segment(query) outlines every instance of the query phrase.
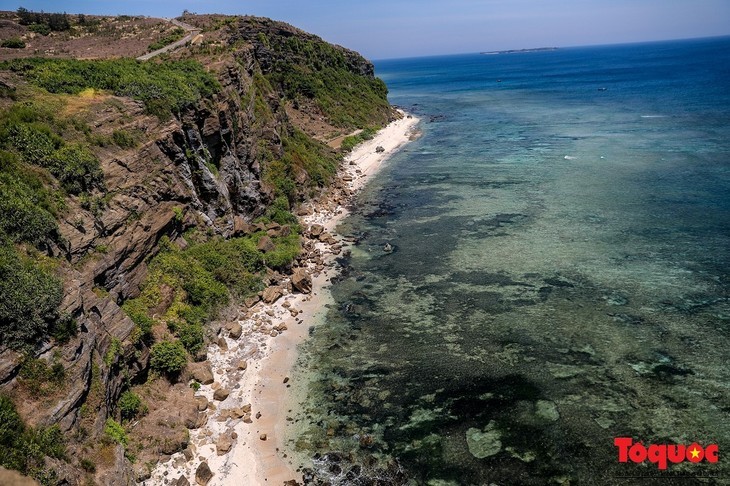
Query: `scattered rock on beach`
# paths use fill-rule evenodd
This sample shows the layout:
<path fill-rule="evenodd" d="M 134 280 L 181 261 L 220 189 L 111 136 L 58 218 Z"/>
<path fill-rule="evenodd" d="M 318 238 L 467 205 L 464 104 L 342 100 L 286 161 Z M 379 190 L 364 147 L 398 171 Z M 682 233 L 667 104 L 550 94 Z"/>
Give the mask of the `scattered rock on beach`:
<path fill-rule="evenodd" d="M 237 366 L 236 366 L 238 370 L 246 370 L 248 366 L 247 362 L 244 360 L 242 360 L 238 362 Z"/>
<path fill-rule="evenodd" d="M 312 290 L 312 280 L 310 276 L 305 269 L 301 268 L 297 268 L 294 272 L 291 278 L 291 282 L 295 289 L 304 294 L 309 294 Z"/>
<path fill-rule="evenodd" d="M 231 450 L 233 444 L 233 440 L 227 435 L 225 434 L 220 436 L 216 444 L 216 451 L 218 456 L 223 455 L 227 453 Z"/>
<path fill-rule="evenodd" d="M 261 434 L 260 436 L 260 440 L 265 441 L 267 440 L 267 434 Z"/>
<path fill-rule="evenodd" d="M 214 393 L 214 399 L 220 401 L 224 401 L 230 395 L 230 391 L 228 389 L 222 388 L 218 388 Z"/>
<path fill-rule="evenodd" d="M 213 474 L 208 465 L 207 462 L 202 462 L 198 467 L 195 474 L 197 485 L 203 486 L 207 485 L 212 478 Z"/>
<path fill-rule="evenodd" d="M 256 296 L 249 297 L 244 300 L 244 304 L 247 308 L 251 308 L 252 307 L 257 303 L 259 302 L 260 298 L 258 295 L 254 295 Z"/>
<path fill-rule="evenodd" d="M 241 324 L 237 323 L 233 323 L 230 328 L 229 335 L 232 339 L 239 339 L 242 334 L 243 329 L 242 328 Z"/>
<path fill-rule="evenodd" d="M 377 146 L 375 151 L 377 152 L 375 153 L 381 153 L 385 152 L 385 148 L 381 146 Z"/>
<path fill-rule="evenodd" d="M 173 483 L 174 485 L 175 486 L 190 486 L 190 482 L 188 480 L 185 476 L 181 476 Z"/>
<path fill-rule="evenodd" d="M 204 385 L 208 385 L 214 383 L 214 378 L 210 362 L 206 362 L 196 363 L 190 363 L 188 367 L 190 374 L 194 380 Z"/>
<path fill-rule="evenodd" d="M 265 303 L 272 303 L 279 299 L 282 295 L 282 289 L 276 286 L 266 288 L 263 293 L 262 298 Z"/>
<path fill-rule="evenodd" d="M 309 232 L 312 237 L 317 238 L 324 231 L 324 227 L 322 225 L 318 224 L 314 224 L 309 228 Z"/>
<path fill-rule="evenodd" d="M 221 350 L 226 351 L 228 350 L 228 346 L 226 341 L 224 337 L 222 336 L 218 338 L 217 343 Z"/>
<path fill-rule="evenodd" d="M 209 404 L 208 399 L 204 396 L 196 396 L 195 398 L 198 411 L 203 411 L 207 410 Z"/>

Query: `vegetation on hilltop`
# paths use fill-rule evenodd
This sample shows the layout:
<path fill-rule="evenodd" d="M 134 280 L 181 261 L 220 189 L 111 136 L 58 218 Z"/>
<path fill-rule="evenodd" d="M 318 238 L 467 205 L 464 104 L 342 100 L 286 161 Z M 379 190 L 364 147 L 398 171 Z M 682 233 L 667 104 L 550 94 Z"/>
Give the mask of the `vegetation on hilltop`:
<path fill-rule="evenodd" d="M 334 126 L 351 129 L 372 126 L 384 127 L 393 112 L 387 100 L 387 87 L 383 81 L 373 76 L 372 65 L 355 52 L 328 43 L 317 37 L 297 30 L 287 25 L 265 19 L 245 17 L 239 25 L 239 34 L 255 45 L 256 54 L 269 81 L 294 104 L 313 102 Z"/>
<path fill-rule="evenodd" d="M 218 91 L 220 87 L 214 75 L 206 71 L 200 63 L 191 60 L 158 62 L 142 62 L 131 59 L 99 60 L 90 60 L 31 58 L 14 60 L 0 63 L 0 70 L 8 70 L 23 75 L 27 80 L 51 93 L 77 94 L 88 88 L 107 90 L 118 96 L 125 96 L 142 101 L 149 113 L 164 119 L 186 107 L 212 95 Z"/>

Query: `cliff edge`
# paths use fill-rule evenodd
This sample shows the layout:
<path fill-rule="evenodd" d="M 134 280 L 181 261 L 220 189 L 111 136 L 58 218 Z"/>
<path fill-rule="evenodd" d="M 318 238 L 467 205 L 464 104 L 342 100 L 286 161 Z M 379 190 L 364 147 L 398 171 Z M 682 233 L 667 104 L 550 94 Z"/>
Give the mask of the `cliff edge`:
<path fill-rule="evenodd" d="M 237 311 L 233 303 L 262 298 L 266 289 L 297 268 L 301 230 L 292 214 L 302 202 L 328 191 L 343 154 L 325 143 L 359 130 L 382 127 L 396 115 L 388 103 L 386 86 L 374 76 L 373 65 L 354 52 L 331 44 L 286 24 L 256 17 L 186 15 L 181 20 L 201 31 L 186 46 L 144 62 L 132 60 L 156 42 L 175 41 L 174 26 L 161 19 L 118 17 L 66 16 L 66 30 L 40 28 L 49 18 L 19 11 L 0 14 L 0 31 L 18 40 L 14 47 L 0 47 L 0 190 L 2 197 L 0 220 L 0 332 L 0 443 L 0 465 L 19 470 L 45 484 L 131 484 L 143 478 L 156 460 L 186 447 L 187 430 L 201 426 L 197 405 L 186 382 L 204 380 L 205 343 L 214 340 L 224 321 Z M 157 418 L 156 441 L 132 431 L 134 422 L 153 412 Z M 125 38 L 114 52 L 115 38 Z"/>

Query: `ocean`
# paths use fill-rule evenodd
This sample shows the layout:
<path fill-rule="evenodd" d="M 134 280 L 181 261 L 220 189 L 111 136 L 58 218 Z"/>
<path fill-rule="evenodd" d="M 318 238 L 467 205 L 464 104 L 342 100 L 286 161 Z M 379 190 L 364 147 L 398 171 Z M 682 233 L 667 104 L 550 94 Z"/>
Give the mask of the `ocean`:
<path fill-rule="evenodd" d="M 302 348 L 296 379 L 308 382 L 289 447 L 301 457 L 313 458 L 307 475 L 336 484 L 512 485 L 517 484 L 646 484 L 657 477 L 664 484 L 688 484 L 686 478 L 702 478 L 703 484 L 729 484 L 730 475 L 730 363 L 730 38 L 708 39 L 497 54 L 473 54 L 376 62 L 376 74 L 388 84 L 390 101 L 421 118 L 422 136 L 397 154 L 358 197 L 354 212 L 338 230 L 356 239 L 350 255 L 340 260 L 344 272 L 330 287 L 336 303 Z M 618 436 L 649 444 L 718 445 L 721 461 L 671 464 L 663 471 L 654 462 L 619 462 Z"/>

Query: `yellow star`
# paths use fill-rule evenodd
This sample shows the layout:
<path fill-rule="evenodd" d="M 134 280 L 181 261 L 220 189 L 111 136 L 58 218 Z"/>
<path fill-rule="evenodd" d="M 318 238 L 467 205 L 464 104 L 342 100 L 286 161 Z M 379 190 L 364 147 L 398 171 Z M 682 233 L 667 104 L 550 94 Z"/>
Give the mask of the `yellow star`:
<path fill-rule="evenodd" d="M 692 458 L 698 458 L 700 452 L 696 447 L 690 451 Z"/>

